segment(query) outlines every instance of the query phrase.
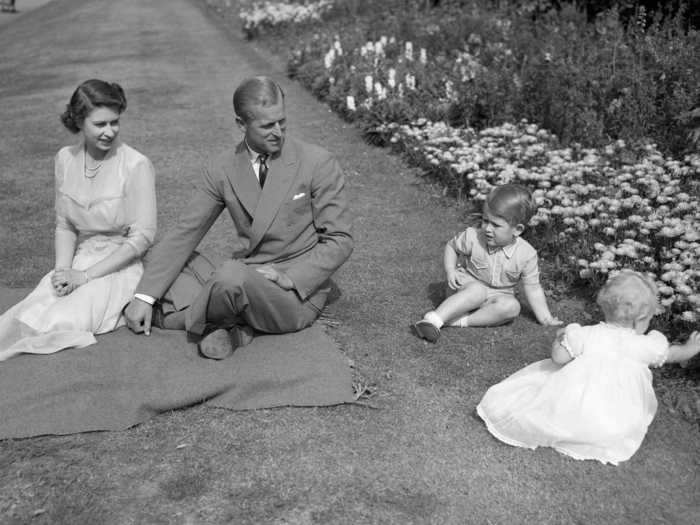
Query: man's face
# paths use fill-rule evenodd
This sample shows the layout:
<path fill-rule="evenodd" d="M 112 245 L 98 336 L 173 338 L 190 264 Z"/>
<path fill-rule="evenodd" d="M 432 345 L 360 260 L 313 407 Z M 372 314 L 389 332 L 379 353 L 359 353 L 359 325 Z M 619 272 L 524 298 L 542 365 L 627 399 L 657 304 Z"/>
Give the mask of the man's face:
<path fill-rule="evenodd" d="M 253 151 L 274 156 L 280 152 L 284 143 L 286 128 L 286 116 L 284 103 L 281 99 L 278 103 L 265 107 L 258 105 L 254 105 L 249 108 L 252 118 L 246 122 L 240 117 L 236 118 L 237 123 L 245 135 L 246 142 Z"/>

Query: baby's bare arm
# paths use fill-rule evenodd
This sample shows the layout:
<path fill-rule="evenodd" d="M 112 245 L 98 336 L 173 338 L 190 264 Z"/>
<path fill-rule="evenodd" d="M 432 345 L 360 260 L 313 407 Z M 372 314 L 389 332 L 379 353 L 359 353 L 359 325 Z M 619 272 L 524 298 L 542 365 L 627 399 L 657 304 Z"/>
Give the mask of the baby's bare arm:
<path fill-rule="evenodd" d="M 670 345 L 668 356 L 666 362 L 671 363 L 685 361 L 690 359 L 700 352 L 700 333 L 696 331 L 691 333 L 687 341 L 681 345 Z"/>

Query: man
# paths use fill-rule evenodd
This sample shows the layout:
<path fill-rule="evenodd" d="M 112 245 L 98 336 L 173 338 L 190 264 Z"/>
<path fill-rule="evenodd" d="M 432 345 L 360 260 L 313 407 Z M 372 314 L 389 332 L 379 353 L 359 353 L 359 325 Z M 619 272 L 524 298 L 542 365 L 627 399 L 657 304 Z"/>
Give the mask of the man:
<path fill-rule="evenodd" d="M 299 330 L 312 324 L 324 307 L 329 290 L 329 277 L 347 260 L 353 249 L 344 179 L 338 164 L 330 154 L 319 147 L 285 138 L 286 120 L 283 90 L 268 77 L 255 77 L 244 81 L 235 91 L 233 101 L 237 124 L 245 136 L 237 147 L 214 158 L 204 170 L 203 182 L 177 225 L 152 249 L 134 298 L 125 309 L 127 324 L 134 332 L 149 334 L 152 323 L 163 328 L 184 329 L 198 340 L 199 352 L 206 357 L 222 360 L 236 348 L 251 341 L 254 330 L 269 333 L 283 333 Z M 217 268 L 194 250 L 225 208 L 232 218 L 233 257 Z"/>

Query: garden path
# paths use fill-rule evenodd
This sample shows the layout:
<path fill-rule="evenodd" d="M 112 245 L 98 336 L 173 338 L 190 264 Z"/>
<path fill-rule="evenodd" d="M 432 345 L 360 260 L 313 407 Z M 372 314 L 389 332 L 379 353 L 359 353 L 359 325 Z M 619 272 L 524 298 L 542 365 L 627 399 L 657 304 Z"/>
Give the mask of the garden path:
<path fill-rule="evenodd" d="M 356 252 L 336 276 L 342 295 L 328 308 L 325 324 L 355 364 L 375 409 L 357 406 L 231 412 L 201 407 L 166 414 L 128 431 L 0 442 L 0 514 L 3 522 L 99 523 L 697 523 L 700 444 L 697 429 L 661 408 L 641 449 L 632 460 L 616 468 L 571 460 L 550 450 L 524 451 L 494 441 L 473 412 L 485 388 L 526 364 L 544 357 L 554 329 L 541 328 L 527 314 L 509 326 L 493 330 L 447 330 L 438 345 L 429 345 L 411 335 L 409 325 L 438 298 L 444 240 L 463 226 L 462 212 L 393 155 L 365 144 L 357 132 L 284 75 L 284 58 L 270 56 L 226 26 L 198 0 L 54 0 L 0 30 L 0 46 L 4 51 L 0 79 L 0 119 L 7 124 L 0 132 L 0 244 L 8 248 L 0 256 L 0 281 L 11 286 L 31 286 L 51 265 L 52 212 L 51 157 L 70 137 L 62 132 L 57 117 L 74 87 L 85 78 L 102 77 L 123 83 L 130 103 L 123 119 L 123 138 L 152 158 L 158 175 L 160 233 L 175 220 L 207 155 L 231 144 L 234 125 L 230 101 L 232 89 L 245 76 L 271 73 L 286 89 L 290 131 L 335 152 L 346 172 L 355 219 Z M 205 249 L 226 253 L 226 220 L 220 221 L 205 241 Z M 564 321 L 582 320 L 581 304 L 563 300 L 552 308 Z"/>

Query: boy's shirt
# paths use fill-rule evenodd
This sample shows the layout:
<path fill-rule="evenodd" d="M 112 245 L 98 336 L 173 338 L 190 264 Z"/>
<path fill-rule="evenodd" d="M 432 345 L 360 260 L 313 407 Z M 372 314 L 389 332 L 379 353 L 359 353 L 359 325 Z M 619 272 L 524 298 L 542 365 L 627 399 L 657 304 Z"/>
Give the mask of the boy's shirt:
<path fill-rule="evenodd" d="M 539 273 L 537 252 L 529 243 L 520 237 L 516 237 L 516 241 L 508 246 L 488 249 L 483 229 L 470 228 L 452 238 L 448 243 L 455 251 L 459 255 L 458 264 L 473 276 L 491 287 L 500 288 L 513 288 L 519 281 L 526 285 L 539 284 Z"/>

